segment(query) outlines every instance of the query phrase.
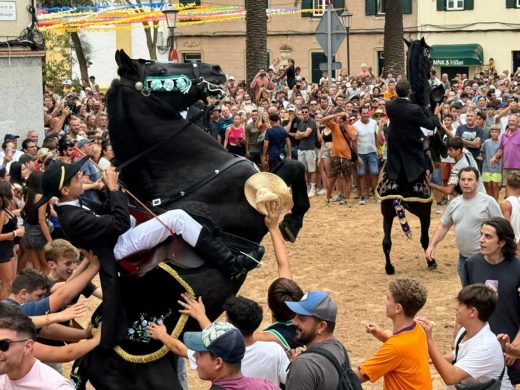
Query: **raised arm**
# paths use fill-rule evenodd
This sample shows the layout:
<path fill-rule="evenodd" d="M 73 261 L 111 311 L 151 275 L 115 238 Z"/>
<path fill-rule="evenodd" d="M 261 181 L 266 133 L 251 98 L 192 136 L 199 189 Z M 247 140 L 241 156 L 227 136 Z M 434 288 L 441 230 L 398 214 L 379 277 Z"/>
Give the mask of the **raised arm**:
<path fill-rule="evenodd" d="M 273 247 L 278 269 L 278 276 L 283 278 L 292 279 L 293 277 L 290 267 L 289 260 L 283 238 L 279 229 L 278 226 L 281 214 L 280 204 L 279 199 L 275 201 L 272 201 L 266 204 L 266 209 L 268 213 L 265 219 L 265 223 L 269 231 L 273 245 Z"/>

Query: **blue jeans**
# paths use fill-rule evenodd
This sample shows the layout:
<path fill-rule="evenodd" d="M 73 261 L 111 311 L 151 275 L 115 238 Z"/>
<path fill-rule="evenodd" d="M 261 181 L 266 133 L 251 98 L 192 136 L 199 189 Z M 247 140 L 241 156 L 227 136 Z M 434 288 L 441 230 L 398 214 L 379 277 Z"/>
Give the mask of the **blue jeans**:
<path fill-rule="evenodd" d="M 364 164 L 359 164 L 357 168 L 357 172 L 359 176 L 364 176 L 368 174 L 371 175 L 379 175 L 379 170 L 376 152 L 371 152 L 366 154 L 359 154 L 359 156 L 362 160 Z"/>
<path fill-rule="evenodd" d="M 457 267 L 458 274 L 461 281 L 461 284 L 464 288 L 467 278 L 466 271 L 464 266 L 467 258 L 467 257 L 462 256 L 459 252 L 459 255 Z"/>

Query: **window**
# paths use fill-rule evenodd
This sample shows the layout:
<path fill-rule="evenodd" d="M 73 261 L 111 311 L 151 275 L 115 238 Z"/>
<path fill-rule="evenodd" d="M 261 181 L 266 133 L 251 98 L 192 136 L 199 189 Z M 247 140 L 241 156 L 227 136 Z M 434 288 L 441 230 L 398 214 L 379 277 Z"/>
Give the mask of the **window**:
<path fill-rule="evenodd" d="M 183 63 L 201 63 L 202 61 L 201 53 L 200 52 L 198 53 L 183 53 L 182 55 Z"/>
<path fill-rule="evenodd" d="M 385 6 L 386 0 L 365 0 L 365 15 L 382 16 L 385 14 Z M 403 11 L 403 14 L 412 14 L 412 0 L 401 0 L 402 7 Z M 447 1 L 445 0 L 437 0 L 440 1 Z"/>
<path fill-rule="evenodd" d="M 301 11 L 302 9 L 301 17 L 320 17 L 324 14 L 326 7 L 330 0 L 301 0 Z M 345 7 L 345 0 L 335 0 L 331 2 L 333 6 L 338 12 L 339 15 Z"/>
<path fill-rule="evenodd" d="M 446 6 L 447 10 L 463 10 L 464 8 L 464 0 L 447 0 L 447 2 Z"/>
<path fill-rule="evenodd" d="M 328 4 L 327 0 L 313 0 L 313 16 L 320 16 L 324 14 L 326 8 L 327 2 Z"/>
<path fill-rule="evenodd" d="M 386 0 L 377 0 L 377 14 L 380 15 L 384 15 L 385 13 L 385 6 Z"/>
<path fill-rule="evenodd" d="M 520 8 L 520 1 L 518 0 L 506 0 L 506 8 Z"/>
<path fill-rule="evenodd" d="M 516 7 L 519 8 L 520 8 L 520 0 L 516 0 Z"/>
<path fill-rule="evenodd" d="M 470 10 L 474 10 L 474 0 L 437 0 L 437 11 L 449 11 Z M 509 1 L 517 1 L 515 0 L 506 0 Z"/>

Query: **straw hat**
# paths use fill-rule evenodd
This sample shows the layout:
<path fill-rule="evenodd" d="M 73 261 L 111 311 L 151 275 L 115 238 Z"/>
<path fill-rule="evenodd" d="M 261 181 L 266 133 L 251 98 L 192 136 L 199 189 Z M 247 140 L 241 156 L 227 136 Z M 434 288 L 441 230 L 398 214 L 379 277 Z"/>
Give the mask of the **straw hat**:
<path fill-rule="evenodd" d="M 289 188 L 283 180 L 278 176 L 272 173 L 266 172 L 259 172 L 250 177 L 245 183 L 244 190 L 246 198 L 249 204 L 263 215 L 267 215 L 266 204 L 271 201 L 278 200 L 280 201 L 281 213 L 282 216 L 291 210 L 293 205 L 292 196 Z"/>
<path fill-rule="evenodd" d="M 39 149 L 36 156 L 38 160 L 43 161 L 47 158 L 46 157 L 52 156 L 54 154 L 47 148 L 43 148 Z"/>

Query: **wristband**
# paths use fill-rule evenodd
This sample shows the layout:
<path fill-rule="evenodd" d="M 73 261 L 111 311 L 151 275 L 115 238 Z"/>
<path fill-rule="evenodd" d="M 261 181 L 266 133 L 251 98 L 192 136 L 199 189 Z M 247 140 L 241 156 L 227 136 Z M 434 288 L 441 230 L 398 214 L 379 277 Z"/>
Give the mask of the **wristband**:
<path fill-rule="evenodd" d="M 17 230 L 13 231 L 13 241 L 17 236 L 16 231 Z"/>

